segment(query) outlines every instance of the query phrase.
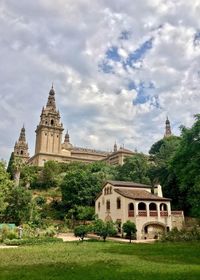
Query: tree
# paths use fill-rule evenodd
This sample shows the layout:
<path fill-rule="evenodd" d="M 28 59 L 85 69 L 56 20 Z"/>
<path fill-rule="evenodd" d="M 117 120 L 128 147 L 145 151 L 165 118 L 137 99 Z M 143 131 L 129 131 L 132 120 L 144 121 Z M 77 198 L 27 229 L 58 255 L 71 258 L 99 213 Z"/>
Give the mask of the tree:
<path fill-rule="evenodd" d="M 134 238 L 137 231 L 136 226 L 134 223 L 129 220 L 125 223 L 124 223 L 122 227 L 124 232 L 126 233 L 127 237 L 129 237 L 130 243 L 131 243 L 132 238 Z"/>
<path fill-rule="evenodd" d="M 118 167 L 118 171 L 117 178 L 118 180 L 129 181 L 133 181 L 138 183 L 149 184 L 150 184 L 150 180 L 148 176 L 149 164 L 148 160 L 146 156 L 142 154 L 137 154 L 133 156 L 126 158 L 123 165 Z"/>
<path fill-rule="evenodd" d="M 10 190 L 5 200 L 7 204 L 7 206 L 4 213 L 4 218 L 6 222 L 10 222 L 14 223 L 18 225 L 24 222 L 28 222 L 30 218 L 31 212 L 31 195 L 30 191 L 25 190 L 23 187 L 17 186 L 13 186 Z"/>
<path fill-rule="evenodd" d="M 13 185 L 13 183 L 9 178 L 9 174 L 6 172 L 5 165 L 1 160 L 0 163 L 0 222 L 3 222 L 4 217 L 4 213 L 7 206 L 8 206 L 8 202 L 6 201 L 7 195 L 8 197 L 9 192 Z"/>
<path fill-rule="evenodd" d="M 62 199 L 66 206 L 67 210 L 71 209 L 76 207 L 76 205 L 81 206 L 94 206 L 95 200 L 96 195 L 100 192 L 103 181 L 107 178 L 108 173 L 111 169 L 107 167 L 106 163 L 94 163 L 96 164 L 80 165 L 75 165 L 69 169 L 62 181 L 61 185 Z"/>
<path fill-rule="evenodd" d="M 104 222 L 100 219 L 98 219 L 94 221 L 93 226 L 93 231 L 98 235 L 103 238 L 104 242 L 105 242 L 107 237 L 109 236 L 113 236 L 116 235 L 117 231 L 113 222 L 110 221 Z"/>
<path fill-rule="evenodd" d="M 45 161 L 44 167 L 42 171 L 42 182 L 45 188 L 56 187 L 58 186 L 57 177 L 60 172 L 61 172 L 59 163 L 58 163 L 54 161 L 47 161 L 46 163 Z"/>
<path fill-rule="evenodd" d="M 13 177 L 14 177 L 15 185 L 18 186 L 19 186 L 20 177 L 21 171 L 24 165 L 22 159 L 19 157 L 14 157 L 14 159 L 12 163 Z"/>
<path fill-rule="evenodd" d="M 153 144 L 149 152 L 152 160 L 150 167 L 148 171 L 149 178 L 151 179 L 152 185 L 159 183 L 163 186 L 163 195 L 172 199 L 172 209 L 180 209 L 181 207 L 179 200 L 179 190 L 178 186 L 177 177 L 174 172 L 173 168 L 171 168 L 171 162 L 175 154 L 178 149 L 180 144 L 181 138 L 176 136 L 169 136 L 171 137 L 164 138 Z"/>
<path fill-rule="evenodd" d="M 14 156 L 14 152 L 12 152 L 8 163 L 7 171 L 10 175 L 11 179 L 14 179 L 13 168 Z"/>
<path fill-rule="evenodd" d="M 77 237 L 81 238 L 82 242 L 84 238 L 87 234 L 89 230 L 89 227 L 85 225 L 80 225 L 74 228 L 74 235 Z"/>
<path fill-rule="evenodd" d="M 83 221 L 85 224 L 85 222 L 93 219 L 94 218 L 95 210 L 94 212 L 94 207 L 86 206 L 77 206 L 76 209 L 77 215 L 76 213 L 76 218 L 79 220 Z"/>
<path fill-rule="evenodd" d="M 179 186 L 179 200 L 181 203 L 186 215 L 191 215 L 196 217 L 200 217 L 200 155 L 200 114 L 195 116 L 195 122 L 191 128 L 182 127 L 181 132 L 182 137 L 179 148 L 172 159 L 171 166 L 175 173 L 177 177 Z"/>

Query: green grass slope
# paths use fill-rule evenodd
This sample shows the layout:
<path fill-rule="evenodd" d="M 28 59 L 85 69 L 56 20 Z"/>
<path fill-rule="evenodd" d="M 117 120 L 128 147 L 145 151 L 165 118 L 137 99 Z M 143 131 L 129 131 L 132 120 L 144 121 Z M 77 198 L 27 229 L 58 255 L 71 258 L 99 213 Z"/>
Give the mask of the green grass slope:
<path fill-rule="evenodd" d="M 133 244 L 125 244 L 110 242 L 82 242 L 76 243 L 63 243 L 29 246 L 10 249 L 0 249 L 0 279 L 17 280 L 30 280 L 34 279 L 41 280 L 51 279 L 58 280 L 80 280 L 85 279 L 90 280 L 129 280 L 136 279 L 155 280 L 159 279 L 168 280 L 195 280 L 200 279 L 200 243 L 179 243 Z"/>

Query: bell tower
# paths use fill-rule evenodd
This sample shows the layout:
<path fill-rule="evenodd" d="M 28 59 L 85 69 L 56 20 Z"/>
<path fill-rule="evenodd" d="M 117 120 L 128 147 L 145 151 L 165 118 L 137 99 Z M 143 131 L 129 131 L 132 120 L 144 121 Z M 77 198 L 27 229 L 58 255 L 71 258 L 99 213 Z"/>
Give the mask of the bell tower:
<path fill-rule="evenodd" d="M 170 122 L 168 118 L 168 116 L 165 123 L 165 132 L 164 137 L 168 137 L 172 135 L 171 129 Z"/>
<path fill-rule="evenodd" d="M 29 158 L 28 145 L 26 141 L 25 130 L 24 125 L 21 130 L 20 135 L 18 140 L 15 144 L 14 149 L 14 157 L 16 157 L 21 158 L 24 163 L 28 161 Z"/>
<path fill-rule="evenodd" d="M 60 154 L 61 152 L 61 148 L 62 136 L 63 126 L 61 122 L 60 121 L 60 115 L 58 110 L 56 110 L 55 96 L 55 92 L 52 84 L 52 87 L 49 93 L 48 100 L 45 108 L 43 107 L 40 117 L 40 122 L 36 129 L 36 138 L 35 155 L 40 153 L 45 154 Z"/>

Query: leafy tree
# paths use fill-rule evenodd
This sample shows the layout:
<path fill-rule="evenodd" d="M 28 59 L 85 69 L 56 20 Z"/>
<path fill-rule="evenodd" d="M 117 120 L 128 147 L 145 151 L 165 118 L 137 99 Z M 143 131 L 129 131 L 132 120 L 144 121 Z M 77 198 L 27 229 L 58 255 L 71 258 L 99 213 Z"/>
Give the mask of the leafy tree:
<path fill-rule="evenodd" d="M 74 235 L 77 237 L 81 238 L 82 242 L 84 238 L 87 234 L 89 230 L 89 227 L 85 225 L 80 225 L 74 228 Z"/>
<path fill-rule="evenodd" d="M 4 218 L 4 212 L 7 206 L 8 206 L 8 202 L 6 201 L 7 195 L 8 197 L 9 192 L 13 185 L 13 183 L 9 178 L 9 174 L 6 172 L 5 165 L 1 160 L 0 163 L 0 221 L 2 222 Z"/>
<path fill-rule="evenodd" d="M 180 209 L 179 196 L 179 190 L 177 181 L 177 177 L 174 172 L 173 168 L 171 168 L 171 162 L 175 154 L 178 149 L 180 144 L 181 138 L 176 136 L 169 136 L 171 137 L 164 138 L 154 144 L 153 145 L 149 152 L 150 152 L 153 160 L 148 171 L 149 178 L 151 179 L 152 184 L 160 183 L 163 188 L 163 192 L 164 196 L 172 198 L 172 209 Z"/>
<path fill-rule="evenodd" d="M 31 210 L 31 193 L 23 188 L 24 187 L 16 186 L 11 188 L 5 200 L 7 204 L 7 206 L 5 210 L 5 216 L 4 216 L 6 221 L 14 223 L 18 225 L 24 222 L 28 222 L 30 218 Z"/>
<path fill-rule="evenodd" d="M 15 185 L 18 186 L 19 186 L 20 177 L 21 171 L 24 165 L 24 164 L 21 158 L 19 157 L 14 157 L 14 159 L 12 163 L 13 177 L 14 177 Z"/>
<path fill-rule="evenodd" d="M 13 167 L 14 157 L 14 152 L 12 152 L 8 163 L 7 171 L 10 175 L 11 179 L 14 179 L 13 169 L 12 165 Z"/>
<path fill-rule="evenodd" d="M 182 127 L 182 139 L 179 148 L 176 153 L 172 161 L 171 166 L 175 173 L 178 179 L 179 189 L 180 193 L 179 194 L 179 200 L 181 201 L 183 209 L 185 210 L 185 214 L 187 214 L 198 217 L 200 216 L 200 155 L 200 114 L 195 116 L 195 122 L 191 128 Z"/>
<path fill-rule="evenodd" d="M 93 226 L 93 231 L 98 235 L 103 238 L 104 242 L 105 242 L 107 237 L 109 236 L 113 236 L 116 235 L 117 231 L 115 226 L 113 222 L 110 221 L 104 222 L 100 219 L 98 219 L 94 221 Z"/>
<path fill-rule="evenodd" d="M 38 181 L 39 177 L 39 168 L 36 166 L 32 166 L 24 165 L 22 169 L 21 168 L 20 183 L 28 189 L 28 188 L 32 186 L 31 185 L 37 181 Z"/>
<path fill-rule="evenodd" d="M 95 199 L 96 195 L 100 192 L 103 181 L 107 178 L 109 168 L 107 168 L 106 164 L 98 164 L 93 164 L 81 166 L 76 165 L 75 168 L 70 168 L 63 179 L 61 186 L 62 198 L 63 202 L 65 203 L 68 210 L 76 207 L 76 205 L 81 206 L 94 206 Z"/>
<path fill-rule="evenodd" d="M 95 210 L 94 212 L 94 207 L 86 206 L 77 206 L 76 208 L 77 216 L 76 214 L 77 219 L 83 221 L 85 224 L 85 221 L 88 221 L 93 219 L 94 218 Z"/>
<path fill-rule="evenodd" d="M 139 183 L 150 184 L 150 180 L 148 176 L 149 164 L 148 160 L 146 156 L 142 154 L 136 154 L 135 156 L 129 157 L 126 158 L 123 165 L 118 167 L 118 171 L 117 178 L 118 180 L 129 181 L 133 181 Z"/>
<path fill-rule="evenodd" d="M 131 240 L 134 238 L 137 231 L 136 226 L 134 223 L 129 220 L 125 223 L 124 223 L 122 227 L 124 232 L 126 233 L 127 237 L 129 237 L 130 242 L 131 244 Z"/>
<path fill-rule="evenodd" d="M 54 161 L 47 161 L 46 163 L 45 161 L 44 167 L 42 171 L 42 182 L 45 188 L 56 187 L 58 186 L 57 177 L 60 172 L 61 172 L 60 167 L 58 163 Z"/>

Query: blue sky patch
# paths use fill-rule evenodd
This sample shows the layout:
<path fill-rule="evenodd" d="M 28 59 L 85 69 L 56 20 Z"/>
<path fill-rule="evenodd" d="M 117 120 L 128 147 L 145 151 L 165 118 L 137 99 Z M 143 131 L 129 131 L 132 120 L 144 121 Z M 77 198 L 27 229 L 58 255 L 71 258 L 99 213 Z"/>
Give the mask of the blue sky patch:
<path fill-rule="evenodd" d="M 106 57 L 109 59 L 113 60 L 114 61 L 120 61 L 121 59 L 120 55 L 118 53 L 118 47 L 112 46 L 114 47 L 109 48 L 106 53 Z"/>

